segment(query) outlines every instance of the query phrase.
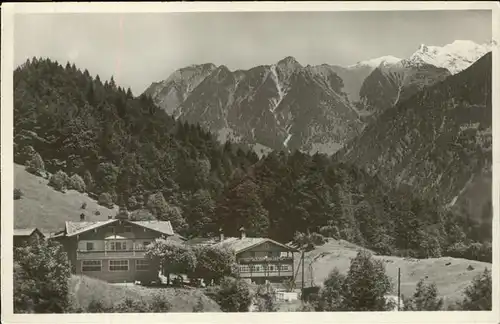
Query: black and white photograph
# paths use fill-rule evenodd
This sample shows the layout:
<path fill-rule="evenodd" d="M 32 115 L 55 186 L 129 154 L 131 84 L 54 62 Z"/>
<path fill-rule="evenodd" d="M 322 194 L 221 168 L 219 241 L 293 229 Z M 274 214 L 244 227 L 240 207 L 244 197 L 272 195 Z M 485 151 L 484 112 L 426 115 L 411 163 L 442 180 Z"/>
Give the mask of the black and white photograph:
<path fill-rule="evenodd" d="M 280 10 L 238 10 L 228 2 L 225 10 L 164 10 L 114 12 L 103 4 L 80 3 L 80 7 L 107 8 L 105 11 L 15 11 L 29 6 L 10 4 L 11 62 L 6 62 L 2 46 L 2 188 L 10 207 L 2 201 L 2 313 L 16 314 L 199 313 L 381 312 L 419 318 L 412 312 L 477 312 L 498 315 L 498 231 L 498 193 L 493 176 L 493 79 L 498 40 L 494 31 L 494 2 L 490 7 L 459 9 L 396 10 L 385 4 L 384 10 L 287 10 L 283 2 Z M 7 24 L 2 16 L 2 45 Z"/>

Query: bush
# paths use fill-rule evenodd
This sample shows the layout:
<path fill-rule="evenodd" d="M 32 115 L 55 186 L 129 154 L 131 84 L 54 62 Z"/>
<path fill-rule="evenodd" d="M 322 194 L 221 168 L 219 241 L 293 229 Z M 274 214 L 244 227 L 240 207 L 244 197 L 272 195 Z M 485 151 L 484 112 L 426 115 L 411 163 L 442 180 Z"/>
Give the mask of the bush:
<path fill-rule="evenodd" d="M 318 233 L 311 233 L 309 236 L 310 241 L 316 246 L 319 246 L 325 244 L 327 241 L 325 237 Z"/>
<path fill-rule="evenodd" d="M 170 311 L 172 306 L 170 302 L 166 299 L 166 297 L 159 294 L 155 294 L 152 301 L 150 305 L 150 312 L 159 313 L 164 312 L 168 312 Z"/>
<path fill-rule="evenodd" d="M 62 192 L 63 192 L 68 188 L 69 182 L 69 178 L 65 172 L 61 170 L 59 170 L 59 171 L 52 175 L 49 180 L 49 186 L 51 186 L 56 190 Z"/>
<path fill-rule="evenodd" d="M 27 171 L 38 176 L 44 176 L 45 174 L 45 166 L 44 162 L 39 153 L 38 153 L 34 151 L 33 152 L 30 159 L 26 161 L 26 171 Z"/>
<path fill-rule="evenodd" d="M 337 226 L 333 226 L 327 225 L 329 226 L 324 226 L 320 228 L 319 232 L 321 235 L 325 237 L 329 237 L 337 239 L 339 238 L 339 230 Z"/>
<path fill-rule="evenodd" d="M 491 271 L 486 268 L 482 274 L 475 277 L 470 285 L 465 289 L 464 293 L 465 297 L 459 304 L 460 310 L 473 311 L 488 311 L 492 310 L 492 282 Z"/>
<path fill-rule="evenodd" d="M 106 207 L 110 209 L 112 209 L 114 206 L 112 198 L 110 194 L 108 193 L 101 193 L 99 196 L 98 200 L 98 204 Z"/>
<path fill-rule="evenodd" d="M 442 309 L 443 305 L 443 299 L 438 297 L 438 291 L 436 286 L 434 283 L 430 284 L 425 284 L 424 280 L 420 280 L 417 284 L 416 290 L 412 297 L 407 299 L 403 299 L 403 310 L 408 311 L 437 311 Z"/>
<path fill-rule="evenodd" d="M 344 285 L 343 308 L 348 311 L 386 311 L 388 307 L 385 296 L 391 291 L 391 284 L 390 280 L 385 273 L 385 269 L 383 263 L 379 260 L 373 260 L 370 253 L 366 251 L 359 251 L 356 257 L 351 262 L 350 268 L 345 280 Z"/>
<path fill-rule="evenodd" d="M 344 295 L 348 292 L 344 291 L 345 287 L 344 285 L 345 281 L 345 275 L 341 274 L 337 269 L 334 269 L 327 278 L 324 282 L 324 286 L 320 289 L 318 299 L 319 299 L 315 306 L 318 311 L 337 311 L 342 310 L 344 299 Z"/>
<path fill-rule="evenodd" d="M 275 292 L 273 288 L 268 284 L 259 286 L 255 295 L 255 300 L 258 312 L 278 312 L 278 304 L 275 297 Z"/>
<path fill-rule="evenodd" d="M 202 296 L 198 297 L 197 303 L 193 306 L 193 312 L 203 312 L 204 310 L 204 306 L 203 301 L 201 297 Z"/>
<path fill-rule="evenodd" d="M 365 251 L 359 251 L 356 257 L 351 262 L 350 268 L 346 276 L 342 274 L 336 269 L 333 270 L 325 281 L 323 287 L 316 293 L 303 300 L 310 301 L 314 308 L 319 311 L 385 311 L 391 309 L 392 305 L 387 301 L 386 296 L 391 290 L 391 283 L 385 272 L 384 266 L 380 261 L 372 259 L 371 254 Z"/>
<path fill-rule="evenodd" d="M 199 246 L 192 248 L 196 256 L 197 262 L 195 269 L 190 275 L 190 277 L 201 278 L 207 283 L 211 283 L 212 279 L 215 283 L 219 283 L 222 278 L 229 276 L 236 277 L 238 273 L 235 255 L 233 251 L 223 246 L 222 247 L 216 246 Z"/>
<path fill-rule="evenodd" d="M 73 174 L 69 179 L 69 186 L 68 184 L 69 189 L 73 189 L 81 193 L 84 193 L 86 190 L 86 186 L 84 180 L 77 174 Z"/>
<path fill-rule="evenodd" d="M 142 300 L 133 300 L 132 298 L 126 297 L 123 301 L 118 304 L 113 308 L 113 312 L 120 313 L 146 313 L 150 311 L 148 304 L 146 303 Z"/>
<path fill-rule="evenodd" d="M 252 298 L 251 294 L 250 289 L 247 283 L 241 280 L 229 277 L 227 277 L 222 280 L 220 287 L 215 294 L 214 298 L 221 308 L 222 312 L 248 312 L 250 306 L 252 302 Z"/>
<path fill-rule="evenodd" d="M 14 190 L 14 200 L 18 200 L 22 198 L 23 197 L 23 193 L 20 189 L 16 188 Z"/>
<path fill-rule="evenodd" d="M 64 313 L 69 307 L 68 281 L 70 277 L 70 268 L 66 253 L 63 250 L 61 245 L 55 242 L 49 241 L 43 241 L 39 242 L 34 242 L 29 245 L 15 249 L 14 258 L 15 263 L 14 272 L 14 313 Z"/>
<path fill-rule="evenodd" d="M 113 307 L 106 306 L 104 303 L 99 300 L 96 300 L 92 299 L 88 305 L 86 311 L 86 312 L 91 313 L 112 313 L 113 311 Z"/>
<path fill-rule="evenodd" d="M 166 274 L 169 282 L 170 280 L 170 274 L 185 274 L 192 273 L 197 264 L 196 256 L 190 247 L 180 243 L 166 239 L 157 239 L 151 244 L 147 246 L 146 255 L 158 269 L 162 269 Z"/>

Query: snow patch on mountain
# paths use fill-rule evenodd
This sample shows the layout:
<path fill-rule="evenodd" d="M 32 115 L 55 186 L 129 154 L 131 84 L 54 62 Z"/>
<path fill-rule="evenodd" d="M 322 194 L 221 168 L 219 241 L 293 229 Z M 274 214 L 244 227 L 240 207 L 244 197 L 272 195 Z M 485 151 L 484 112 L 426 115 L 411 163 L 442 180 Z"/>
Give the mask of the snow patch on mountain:
<path fill-rule="evenodd" d="M 288 134 L 288 135 L 287 137 L 283 143 L 284 147 L 287 147 L 288 143 L 290 140 L 292 136 L 292 134 Z"/>
<path fill-rule="evenodd" d="M 453 74 L 459 73 L 467 68 L 488 52 L 490 52 L 495 43 L 493 42 L 482 44 L 478 44 L 469 40 L 457 40 L 452 43 L 441 47 L 439 46 L 429 46 L 421 44 L 415 53 L 410 56 L 407 60 L 411 65 L 430 64 L 439 67 L 448 69 Z"/>
<path fill-rule="evenodd" d="M 271 112 L 274 112 L 279 105 L 282 101 L 286 94 L 281 84 L 277 74 L 276 65 L 272 64 L 270 68 L 270 69 L 273 81 L 274 80 L 278 94 L 278 98 L 276 99 L 274 103 L 274 107 L 271 108 Z"/>
<path fill-rule="evenodd" d="M 355 64 L 348 66 L 347 68 L 351 69 L 356 68 L 363 66 L 372 67 L 370 68 L 374 69 L 382 65 L 382 66 L 389 65 L 389 66 L 397 63 L 401 61 L 401 59 L 391 55 L 386 55 L 388 56 L 384 56 L 367 60 L 358 62 Z"/>

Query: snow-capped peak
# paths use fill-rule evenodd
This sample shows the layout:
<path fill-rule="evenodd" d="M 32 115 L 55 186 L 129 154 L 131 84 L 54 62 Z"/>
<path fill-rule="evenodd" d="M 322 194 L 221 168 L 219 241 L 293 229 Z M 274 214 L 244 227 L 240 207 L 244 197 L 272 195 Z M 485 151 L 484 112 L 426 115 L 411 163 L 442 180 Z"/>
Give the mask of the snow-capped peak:
<path fill-rule="evenodd" d="M 469 40 L 457 40 L 442 47 L 438 46 L 429 46 L 422 44 L 418 47 L 417 51 L 411 55 L 407 61 L 412 64 L 418 65 L 424 63 L 447 69 L 453 74 L 455 74 L 467 68 L 485 54 L 490 51 L 494 42 L 487 43 L 481 45 Z"/>
<path fill-rule="evenodd" d="M 364 66 L 370 67 L 374 69 L 380 66 L 381 65 L 392 65 L 398 63 L 402 59 L 389 55 L 385 56 L 358 62 L 356 64 L 348 66 L 348 68 L 354 68 Z"/>

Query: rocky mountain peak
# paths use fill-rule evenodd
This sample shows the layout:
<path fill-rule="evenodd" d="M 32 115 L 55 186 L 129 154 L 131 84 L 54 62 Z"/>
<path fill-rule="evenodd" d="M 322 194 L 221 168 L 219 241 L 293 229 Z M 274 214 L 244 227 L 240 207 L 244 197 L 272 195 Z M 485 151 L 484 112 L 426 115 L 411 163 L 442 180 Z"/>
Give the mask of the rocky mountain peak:
<path fill-rule="evenodd" d="M 295 58 L 291 56 L 288 56 L 284 58 L 277 62 L 277 67 L 284 68 L 291 68 L 293 69 L 302 68 L 302 66 Z"/>

